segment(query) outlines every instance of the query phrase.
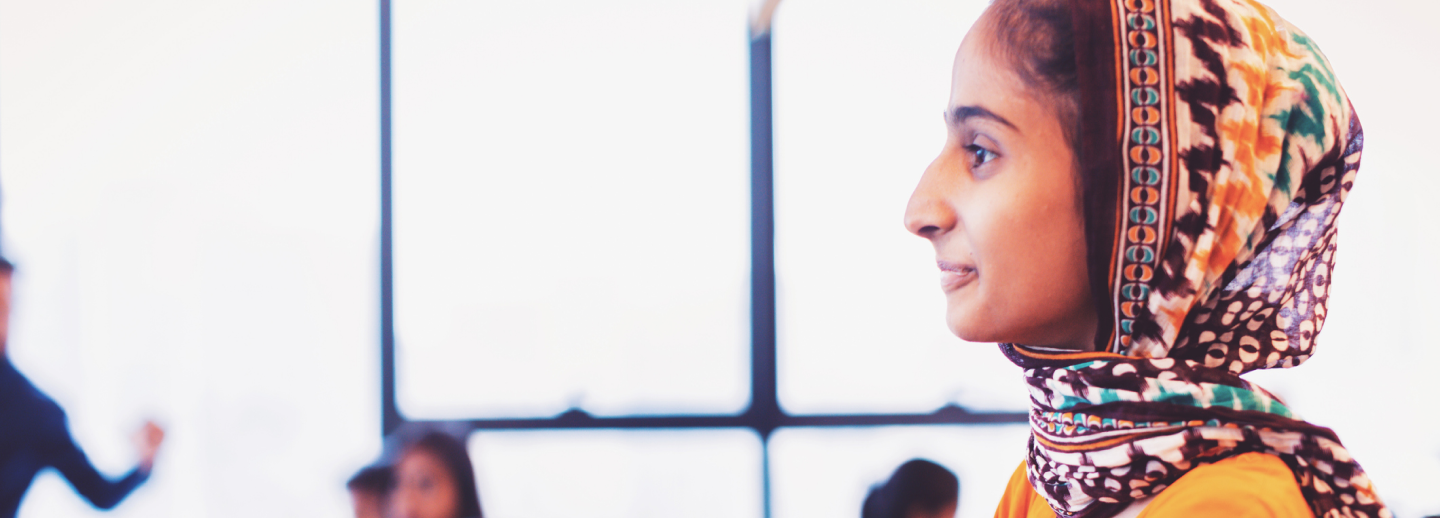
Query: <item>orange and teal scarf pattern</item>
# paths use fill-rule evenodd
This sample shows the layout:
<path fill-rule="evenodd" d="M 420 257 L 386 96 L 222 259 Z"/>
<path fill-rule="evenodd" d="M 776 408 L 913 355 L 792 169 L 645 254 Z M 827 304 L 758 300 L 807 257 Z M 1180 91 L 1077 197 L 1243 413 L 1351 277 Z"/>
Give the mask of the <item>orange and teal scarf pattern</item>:
<path fill-rule="evenodd" d="M 1087 138 L 1082 150 L 1092 280 L 1107 317 L 1094 352 L 1060 354 L 1006 343 L 1001 350 L 1025 370 L 1032 397 L 1032 437 L 1026 469 L 1033 486 L 1060 516 L 1109 517 L 1137 500 L 1156 495 L 1193 468 L 1246 452 L 1272 453 L 1288 464 L 1316 517 L 1390 517 L 1367 476 L 1331 430 L 1304 422 L 1275 396 L 1239 377 L 1247 371 L 1298 366 L 1314 353 L 1315 337 L 1323 326 L 1336 244 L 1336 218 L 1359 168 L 1363 137 L 1361 126 L 1330 65 L 1312 40 L 1269 8 L 1253 0 L 1072 0 Z"/>

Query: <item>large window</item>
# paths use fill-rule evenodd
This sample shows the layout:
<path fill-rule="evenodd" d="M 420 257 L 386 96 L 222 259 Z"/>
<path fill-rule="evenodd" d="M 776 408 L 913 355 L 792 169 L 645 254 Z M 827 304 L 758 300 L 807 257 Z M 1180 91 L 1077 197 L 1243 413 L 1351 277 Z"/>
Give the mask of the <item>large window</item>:
<path fill-rule="evenodd" d="M 577 407 L 600 416 L 648 413 L 739 413 L 748 402 L 748 177 L 746 4 L 736 0 L 678 2 L 654 0 L 402 1 L 393 2 L 391 52 L 396 379 L 399 410 L 414 418 L 540 417 Z"/>
<path fill-rule="evenodd" d="M 494 516 L 672 516 L 798 516 L 815 508 L 853 516 L 866 487 L 911 456 L 936 457 L 961 473 L 1007 471 L 1022 457 L 1025 433 L 1024 420 L 1024 392 L 1012 370 L 983 368 L 1003 361 L 990 346 L 961 343 L 944 329 L 931 251 L 898 224 L 909 190 L 940 142 L 951 54 L 982 3 L 913 0 L 879 8 L 858 2 L 788 1 L 776 19 L 777 32 L 748 33 L 747 0 L 667 2 L 657 0 L 500 2 L 396 0 L 386 5 L 383 250 L 387 431 L 407 421 L 460 421 L 470 426 L 482 495 Z M 577 494 L 597 493 L 596 498 L 545 498 L 533 488 Z M 814 462 L 837 466 L 810 484 Z M 906 37 L 875 40 L 854 37 L 876 30 Z M 941 425 L 906 431 L 899 424 Z M 898 99 L 891 105 L 857 99 Z"/>
<path fill-rule="evenodd" d="M 950 403 L 973 409 L 1025 411 L 1025 389 L 1009 364 L 992 346 L 959 342 L 943 325 L 944 300 L 937 283 L 934 251 L 928 242 L 906 232 L 901 224 L 906 202 L 922 171 L 937 154 L 945 137 L 940 115 L 948 98 L 952 57 L 971 22 L 987 4 L 981 1 L 904 1 L 881 4 L 862 0 L 785 0 L 774 34 L 775 209 L 779 391 L 781 405 L 790 413 L 851 413 L 930 412 Z"/>
<path fill-rule="evenodd" d="M 715 518 L 762 516 L 762 448 L 757 436 L 748 429 L 721 428 L 684 431 L 668 430 L 573 430 L 485 432 L 473 435 L 470 444 L 477 466 L 477 482 L 481 487 L 486 516 L 630 518 L 637 516 Z"/>
<path fill-rule="evenodd" d="M 1023 423 L 995 426 L 951 425 L 933 426 L 821 427 L 786 427 L 775 432 L 769 441 L 770 479 L 773 489 L 771 516 L 778 518 L 802 518 L 819 517 L 852 518 L 859 516 L 862 502 L 870 485 L 883 480 L 900 464 L 912 458 L 925 458 L 941 464 L 955 472 L 961 483 L 961 493 L 957 517 L 992 516 L 1010 474 L 1020 465 L 1029 427 Z"/>

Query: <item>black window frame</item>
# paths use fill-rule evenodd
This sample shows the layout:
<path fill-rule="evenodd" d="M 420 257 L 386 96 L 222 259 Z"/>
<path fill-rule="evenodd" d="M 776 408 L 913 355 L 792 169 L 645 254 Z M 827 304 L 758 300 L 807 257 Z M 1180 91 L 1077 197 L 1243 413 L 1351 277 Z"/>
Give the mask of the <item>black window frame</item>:
<path fill-rule="evenodd" d="M 741 413 L 712 415 L 696 414 L 596 417 L 576 407 L 550 418 L 501 418 L 453 420 L 409 420 L 400 413 L 396 399 L 393 279 L 391 64 L 391 0 L 380 0 L 380 281 L 381 431 L 386 437 L 406 423 L 459 424 L 473 432 L 501 430 L 560 430 L 749 429 L 756 433 L 761 442 L 764 517 L 771 516 L 769 438 L 776 429 L 800 427 L 858 427 L 908 425 L 976 425 L 1028 423 L 1027 412 L 973 412 L 953 403 L 928 414 L 788 414 L 781 408 L 777 393 L 774 234 L 772 86 L 771 37 L 773 29 L 752 30 L 749 43 L 751 240 L 751 366 L 750 404 Z"/>

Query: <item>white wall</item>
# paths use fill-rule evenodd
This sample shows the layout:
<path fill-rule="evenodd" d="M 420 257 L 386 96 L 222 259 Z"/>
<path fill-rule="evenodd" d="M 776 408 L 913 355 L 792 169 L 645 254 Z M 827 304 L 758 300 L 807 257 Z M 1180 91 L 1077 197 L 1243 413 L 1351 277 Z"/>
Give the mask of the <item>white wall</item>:
<path fill-rule="evenodd" d="M 378 449 L 377 377 L 378 21 L 374 2 L 83 0 L 32 2 L 0 1 L 0 174 L 3 178 L 4 251 L 17 265 L 10 354 L 15 364 L 68 411 L 73 434 L 101 469 L 117 476 L 134 464 L 130 435 L 147 416 L 163 422 L 169 432 L 151 480 L 109 516 L 159 517 L 346 516 L 350 507 L 342 483 Z M 39 478 L 21 508 L 21 517 L 75 517 L 99 515 L 51 471 Z"/>

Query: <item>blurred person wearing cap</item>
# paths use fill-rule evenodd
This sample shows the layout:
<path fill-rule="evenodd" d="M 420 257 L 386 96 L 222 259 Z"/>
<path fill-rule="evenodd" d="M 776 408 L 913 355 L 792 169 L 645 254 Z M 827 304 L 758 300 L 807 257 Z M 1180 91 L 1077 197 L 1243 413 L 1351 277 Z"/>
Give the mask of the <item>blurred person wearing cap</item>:
<path fill-rule="evenodd" d="M 50 398 L 38 389 L 14 367 L 6 353 L 13 267 L 9 261 L 0 257 L 0 518 L 14 518 L 21 500 L 37 473 L 46 468 L 54 468 L 69 481 L 76 491 L 97 508 L 109 509 L 115 506 L 149 477 L 155 456 L 164 436 L 163 430 L 153 422 L 147 422 L 134 436 L 139 458 L 139 465 L 118 480 L 110 480 L 98 472 L 70 435 L 64 411 Z"/>

